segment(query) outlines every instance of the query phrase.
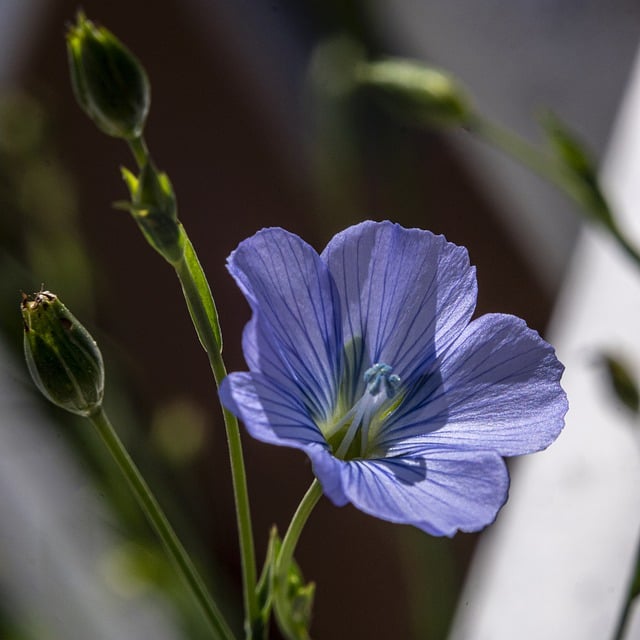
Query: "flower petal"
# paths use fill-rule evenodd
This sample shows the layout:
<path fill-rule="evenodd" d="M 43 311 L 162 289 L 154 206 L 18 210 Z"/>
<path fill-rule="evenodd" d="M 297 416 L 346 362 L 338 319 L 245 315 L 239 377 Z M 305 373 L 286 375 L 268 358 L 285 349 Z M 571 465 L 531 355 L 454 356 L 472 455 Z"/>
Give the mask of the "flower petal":
<path fill-rule="evenodd" d="M 438 445 L 481 450 L 493 450 L 505 456 L 519 455 L 541 450 L 553 442 L 561 431 L 568 406 L 566 395 L 559 384 L 564 368 L 555 356 L 554 349 L 520 319 L 510 315 L 490 314 L 473 321 L 442 358 L 439 366 L 416 387 L 394 415 L 388 421 L 379 437 L 379 445 L 391 455 L 416 451 Z"/>
<path fill-rule="evenodd" d="M 430 449 L 423 458 L 389 458 L 343 461 L 335 458 L 325 450 L 316 448 L 307 452 L 312 458 L 315 471 L 327 496 L 339 507 L 349 502 L 362 511 L 388 521 L 413 525 L 430 534 L 452 536 L 458 531 L 477 531 L 491 523 L 507 498 L 509 483 L 508 473 L 503 459 L 495 452 L 473 452 L 444 448 Z"/>
<path fill-rule="evenodd" d="M 242 420 L 250 434 L 257 439 L 269 443 L 303 449 L 312 442 L 327 447 L 323 436 L 311 418 L 303 402 L 297 397 L 287 392 L 277 383 L 257 372 L 230 373 L 222 382 L 219 392 L 222 404 L 235 415 Z"/>
<path fill-rule="evenodd" d="M 241 244 L 228 258 L 228 268 L 250 303 L 255 316 L 246 332 L 244 347 L 248 348 L 247 359 L 252 368 L 274 378 L 286 377 L 297 387 L 315 416 L 326 419 L 331 413 L 335 402 L 342 356 L 340 309 L 335 286 L 326 266 L 312 248 L 298 237 L 281 229 L 263 229 Z"/>
<path fill-rule="evenodd" d="M 454 340 L 468 323 L 475 307 L 477 290 L 474 267 L 470 267 L 466 249 L 447 242 L 445 238 L 420 229 L 407 229 L 389 222 L 374 223 L 369 221 L 349 228 L 335 236 L 322 254 L 337 285 L 342 303 L 344 344 L 353 351 L 347 354 L 347 361 L 353 363 L 356 379 L 361 380 L 364 369 L 375 363 L 387 363 L 403 380 L 421 370 Z M 353 390 L 354 397 L 362 392 L 360 388 Z M 363 338 L 352 343 L 352 338 Z"/>

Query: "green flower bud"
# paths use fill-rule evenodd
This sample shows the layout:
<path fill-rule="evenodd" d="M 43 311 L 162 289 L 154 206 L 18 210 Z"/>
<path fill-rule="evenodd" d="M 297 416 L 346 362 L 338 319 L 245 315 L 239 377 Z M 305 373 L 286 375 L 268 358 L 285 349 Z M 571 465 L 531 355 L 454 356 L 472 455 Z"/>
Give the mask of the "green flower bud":
<path fill-rule="evenodd" d="M 384 61 L 363 64 L 359 67 L 358 78 L 360 85 L 370 90 L 380 103 L 394 114 L 414 124 L 424 125 L 447 126 L 465 125 L 472 117 L 464 94 L 452 77 L 439 70 L 411 61 L 399 59 L 389 59 Z"/>
<path fill-rule="evenodd" d="M 104 371 L 102 357 L 96 343 L 87 331 L 59 300 L 55 295 L 47 291 L 42 291 L 30 297 L 23 294 L 21 308 L 24 324 L 24 349 L 28 368 L 37 387 L 54 404 L 73 413 L 85 416 L 93 415 L 102 404 L 104 385 Z"/>
<path fill-rule="evenodd" d="M 131 200 L 130 210 L 133 216 L 148 242 L 155 249 L 167 260 L 173 264 L 181 259 L 184 251 L 183 238 L 177 215 L 177 203 L 171 183 L 166 173 L 160 172 L 155 168 L 151 162 L 145 162 L 138 177 L 126 169 L 122 167 L 122 175 L 130 192 Z"/>
<path fill-rule="evenodd" d="M 72 84 L 75 96 L 81 107 L 103 132 L 112 136 L 129 140 L 139 137 L 143 130 L 150 103 L 150 89 L 146 73 L 137 59 L 114 35 L 104 28 L 96 26 L 79 12 L 77 24 L 71 27 L 67 35 L 67 46 Z"/>

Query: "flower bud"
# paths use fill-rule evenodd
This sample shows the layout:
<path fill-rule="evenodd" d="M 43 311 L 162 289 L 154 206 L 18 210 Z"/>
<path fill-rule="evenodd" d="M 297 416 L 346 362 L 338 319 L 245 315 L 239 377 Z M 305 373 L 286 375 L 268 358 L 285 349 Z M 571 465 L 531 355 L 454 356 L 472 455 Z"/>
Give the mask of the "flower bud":
<path fill-rule="evenodd" d="M 37 387 L 54 404 L 73 413 L 85 416 L 91 415 L 101 407 L 104 387 L 104 371 L 102 357 L 96 343 L 87 331 L 59 300 L 55 295 L 47 291 L 42 291 L 30 297 L 23 294 L 21 308 L 24 324 L 24 349 L 28 368 Z"/>
<path fill-rule="evenodd" d="M 363 64 L 359 69 L 358 78 L 360 85 L 370 90 L 380 103 L 394 114 L 407 120 L 412 124 L 444 126 L 464 125 L 471 119 L 471 113 L 463 93 L 452 77 L 439 70 L 411 61 L 399 59 L 389 59 L 384 61 Z"/>
<path fill-rule="evenodd" d="M 146 162 L 143 166 L 138 177 L 125 168 L 122 169 L 122 175 L 130 192 L 131 200 L 130 210 L 133 216 L 148 242 L 155 249 L 170 263 L 174 263 L 181 259 L 184 250 L 181 231 L 177 216 L 177 205 L 175 195 L 170 181 L 166 173 L 158 171 L 151 162 Z"/>
<path fill-rule="evenodd" d="M 109 135 L 129 140 L 139 137 L 143 130 L 150 103 L 150 89 L 145 71 L 135 56 L 111 33 L 103 27 L 97 27 L 80 12 L 76 26 L 72 26 L 67 35 L 67 46 L 72 84 L 75 96 L 81 107 L 103 132 Z"/>

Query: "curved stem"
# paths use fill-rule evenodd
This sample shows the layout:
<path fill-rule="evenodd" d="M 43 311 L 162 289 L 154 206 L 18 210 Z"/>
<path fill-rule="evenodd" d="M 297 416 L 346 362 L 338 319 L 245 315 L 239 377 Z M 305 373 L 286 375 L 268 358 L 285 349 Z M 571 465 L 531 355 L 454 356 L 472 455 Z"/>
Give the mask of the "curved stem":
<path fill-rule="evenodd" d="M 624 639 L 632 603 L 640 594 L 640 540 L 639 540 L 635 555 L 633 574 L 627 591 L 624 606 L 619 617 L 613 640 L 622 640 Z"/>
<path fill-rule="evenodd" d="M 279 628 L 285 637 L 292 639 L 309 638 L 306 628 L 303 633 L 292 624 L 288 588 L 288 580 L 295 550 L 302 531 L 312 511 L 322 494 L 322 489 L 318 480 L 314 479 L 293 516 L 281 545 L 276 559 L 274 563 L 272 590 L 274 609 Z"/>
<path fill-rule="evenodd" d="M 563 190 L 566 190 L 566 182 L 554 163 L 544 154 L 524 139 L 510 131 L 488 120 L 476 115 L 468 126 L 468 130 L 488 143 L 514 158 L 540 176 L 548 180 Z"/>
<path fill-rule="evenodd" d="M 167 552 L 200 606 L 210 625 L 214 638 L 224 640 L 234 640 L 234 636 L 212 598 L 189 556 L 174 531 L 156 499 L 117 435 L 103 409 L 89 417 L 126 479 L 146 517 L 165 547 Z"/>
<path fill-rule="evenodd" d="M 610 226 L 610 232 L 616 240 L 618 244 L 624 251 L 630 259 L 634 261 L 639 268 L 640 266 L 640 253 L 636 249 L 623 234 L 615 223 Z"/>
<path fill-rule="evenodd" d="M 600 209 L 596 211 L 585 202 L 583 191 L 577 186 L 575 178 L 556 162 L 522 138 L 512 132 L 476 115 L 468 126 L 468 131 L 517 160 L 532 171 L 553 184 L 590 214 L 590 218 L 598 220 L 608 231 L 631 260 L 640 268 L 640 253 L 632 244 L 619 228 L 609 208 L 603 198 L 599 203 Z"/>
<path fill-rule="evenodd" d="M 322 495 L 322 488 L 318 479 L 314 479 L 299 505 L 293 516 L 282 543 L 276 563 L 276 576 L 281 577 L 284 570 L 288 568 L 291 563 L 301 533 L 313 509 Z"/>

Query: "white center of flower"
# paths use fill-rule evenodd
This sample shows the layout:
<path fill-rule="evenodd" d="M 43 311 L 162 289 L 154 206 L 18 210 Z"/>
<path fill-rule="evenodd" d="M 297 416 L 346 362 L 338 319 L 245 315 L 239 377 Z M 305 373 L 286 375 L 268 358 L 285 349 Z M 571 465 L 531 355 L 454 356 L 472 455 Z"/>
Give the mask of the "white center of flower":
<path fill-rule="evenodd" d="M 383 363 L 376 363 L 365 372 L 364 377 L 366 388 L 362 396 L 354 406 L 334 425 L 327 437 L 337 433 L 348 424 L 346 431 L 335 454 L 339 458 L 345 457 L 359 429 L 361 433 L 360 456 L 365 455 L 369 437 L 369 432 L 372 424 L 378 415 L 381 408 L 396 395 L 401 382 L 400 377 L 392 373 L 392 367 Z"/>

